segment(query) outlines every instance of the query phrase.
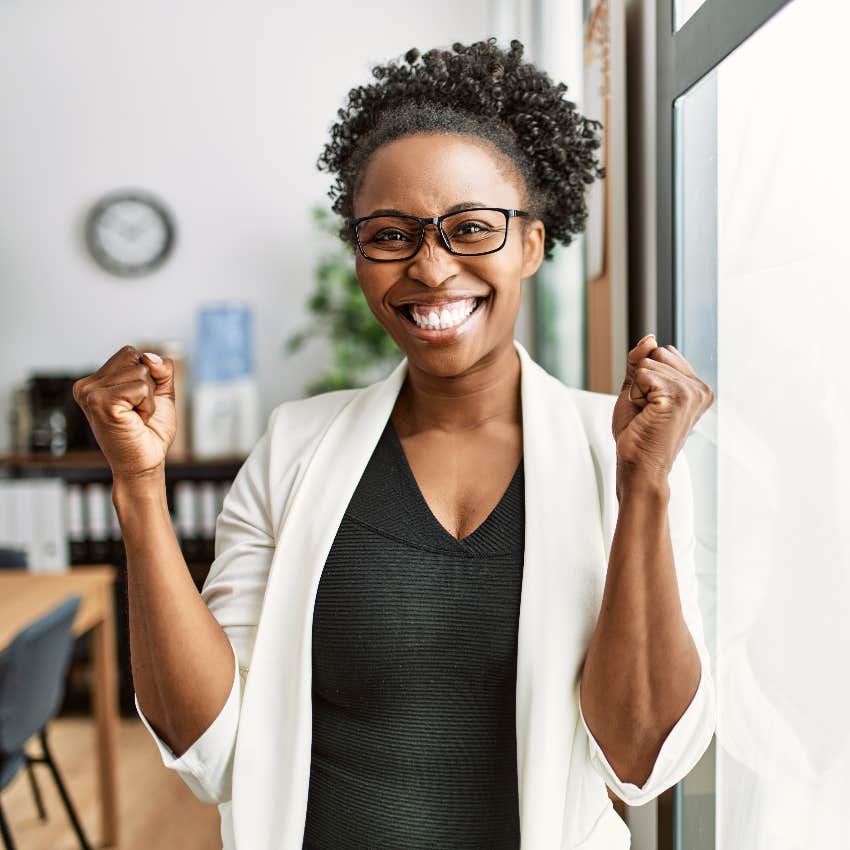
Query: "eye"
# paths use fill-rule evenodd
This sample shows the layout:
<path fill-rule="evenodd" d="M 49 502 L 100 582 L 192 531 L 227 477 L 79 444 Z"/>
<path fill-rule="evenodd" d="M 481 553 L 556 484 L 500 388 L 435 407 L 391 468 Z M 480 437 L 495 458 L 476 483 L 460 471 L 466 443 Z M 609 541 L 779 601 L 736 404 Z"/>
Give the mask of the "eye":
<path fill-rule="evenodd" d="M 497 227 L 492 223 L 476 218 L 468 218 L 468 219 L 452 223 L 446 232 L 450 241 L 457 244 L 481 243 L 492 238 L 495 234 L 504 232 L 504 227 Z"/>
<path fill-rule="evenodd" d="M 490 230 L 489 226 L 477 221 L 466 221 L 454 228 L 453 234 L 458 235 L 462 235 L 473 234 Z"/>
<path fill-rule="evenodd" d="M 375 234 L 370 241 L 378 242 L 387 241 L 402 241 L 410 237 L 402 231 L 397 229 L 385 229 Z"/>

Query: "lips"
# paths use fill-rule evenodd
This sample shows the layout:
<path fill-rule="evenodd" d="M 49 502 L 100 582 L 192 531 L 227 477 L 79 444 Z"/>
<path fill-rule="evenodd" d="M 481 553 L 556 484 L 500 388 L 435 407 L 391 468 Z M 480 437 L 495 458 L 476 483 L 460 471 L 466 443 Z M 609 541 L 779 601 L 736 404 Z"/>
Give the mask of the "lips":
<path fill-rule="evenodd" d="M 415 337 L 434 342 L 447 342 L 464 335 L 476 324 L 490 299 L 489 294 L 487 297 L 474 297 L 474 309 L 458 324 L 444 328 L 436 327 L 421 327 L 413 318 L 411 312 L 412 302 L 396 306 L 397 310 L 402 317 L 409 332 Z M 432 302 L 433 308 L 441 307 L 452 302 L 444 300 L 440 302 Z M 421 307 L 424 312 L 427 308 Z M 464 301 L 468 299 L 460 299 Z"/>

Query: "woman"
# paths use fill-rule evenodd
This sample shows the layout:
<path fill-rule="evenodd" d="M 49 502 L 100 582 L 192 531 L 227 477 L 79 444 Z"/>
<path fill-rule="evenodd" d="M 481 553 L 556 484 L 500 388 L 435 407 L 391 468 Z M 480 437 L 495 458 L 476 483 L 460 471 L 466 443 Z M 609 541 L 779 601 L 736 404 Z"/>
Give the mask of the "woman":
<path fill-rule="evenodd" d="M 595 159 L 597 124 L 582 117 L 545 74 L 522 60 L 521 43 L 501 51 L 493 40 L 419 54 L 373 69 L 377 82 L 351 91 L 318 164 L 337 176 L 331 195 L 355 254 L 358 279 L 372 312 L 407 356 L 388 378 L 365 389 L 338 391 L 278 405 L 229 492 L 217 522 L 216 557 L 200 596 L 193 588 L 170 523 L 164 493 L 164 457 L 175 433 L 171 363 L 126 347 L 74 388 L 115 475 L 113 495 L 127 550 L 132 659 L 137 709 L 168 767 L 177 771 L 201 800 L 219 803 L 226 850 L 289 848 L 627 848 L 630 834 L 606 795 L 605 782 L 632 805 L 651 799 L 686 774 L 708 746 L 714 726 L 714 692 L 696 599 L 690 481 L 678 449 L 713 397 L 679 353 L 647 336 L 631 350 L 620 397 L 569 389 L 544 372 L 513 337 L 522 281 L 585 224 L 584 186 L 603 173 Z"/>

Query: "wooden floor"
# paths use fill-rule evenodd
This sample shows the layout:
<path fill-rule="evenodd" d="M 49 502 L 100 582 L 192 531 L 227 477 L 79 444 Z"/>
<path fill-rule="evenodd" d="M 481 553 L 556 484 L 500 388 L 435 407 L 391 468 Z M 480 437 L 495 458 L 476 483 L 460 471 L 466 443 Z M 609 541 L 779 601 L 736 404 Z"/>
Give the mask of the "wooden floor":
<path fill-rule="evenodd" d="M 114 850 L 222 850 L 217 806 L 200 802 L 177 775 L 163 766 L 155 743 L 138 718 L 122 716 L 118 741 L 121 846 Z M 79 850 L 80 846 L 66 813 L 48 766 L 37 764 L 33 766 L 49 819 L 40 822 L 25 768 L 21 769 L 10 785 L 0 794 L 0 798 L 18 850 Z M 93 748 L 94 734 L 91 718 L 58 716 L 48 727 L 48 743 L 92 848 L 102 848 Z M 37 738 L 29 742 L 26 750 L 35 756 L 41 750 Z"/>

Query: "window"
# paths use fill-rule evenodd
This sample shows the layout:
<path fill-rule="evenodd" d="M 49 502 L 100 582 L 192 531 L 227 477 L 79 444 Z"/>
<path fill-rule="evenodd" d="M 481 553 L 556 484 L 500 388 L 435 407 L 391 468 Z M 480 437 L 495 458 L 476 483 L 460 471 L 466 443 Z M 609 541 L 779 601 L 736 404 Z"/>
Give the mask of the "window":
<path fill-rule="evenodd" d="M 845 151 L 850 125 L 842 87 L 850 75 L 850 9 L 827 0 L 749 1 L 732 16 L 727 0 L 707 0 L 687 25 L 674 31 L 663 3 L 658 7 L 658 268 L 658 337 L 677 346 L 716 392 L 717 400 L 684 445 L 694 478 L 701 605 L 718 688 L 719 725 L 715 741 L 692 773 L 670 793 L 659 839 L 661 850 L 785 850 L 842 846 L 846 830 L 842 804 L 848 790 L 850 684 L 837 673 L 850 648 L 846 614 L 850 597 L 850 534 L 846 513 L 850 473 L 850 388 L 844 330 L 850 310 L 849 166 Z"/>

